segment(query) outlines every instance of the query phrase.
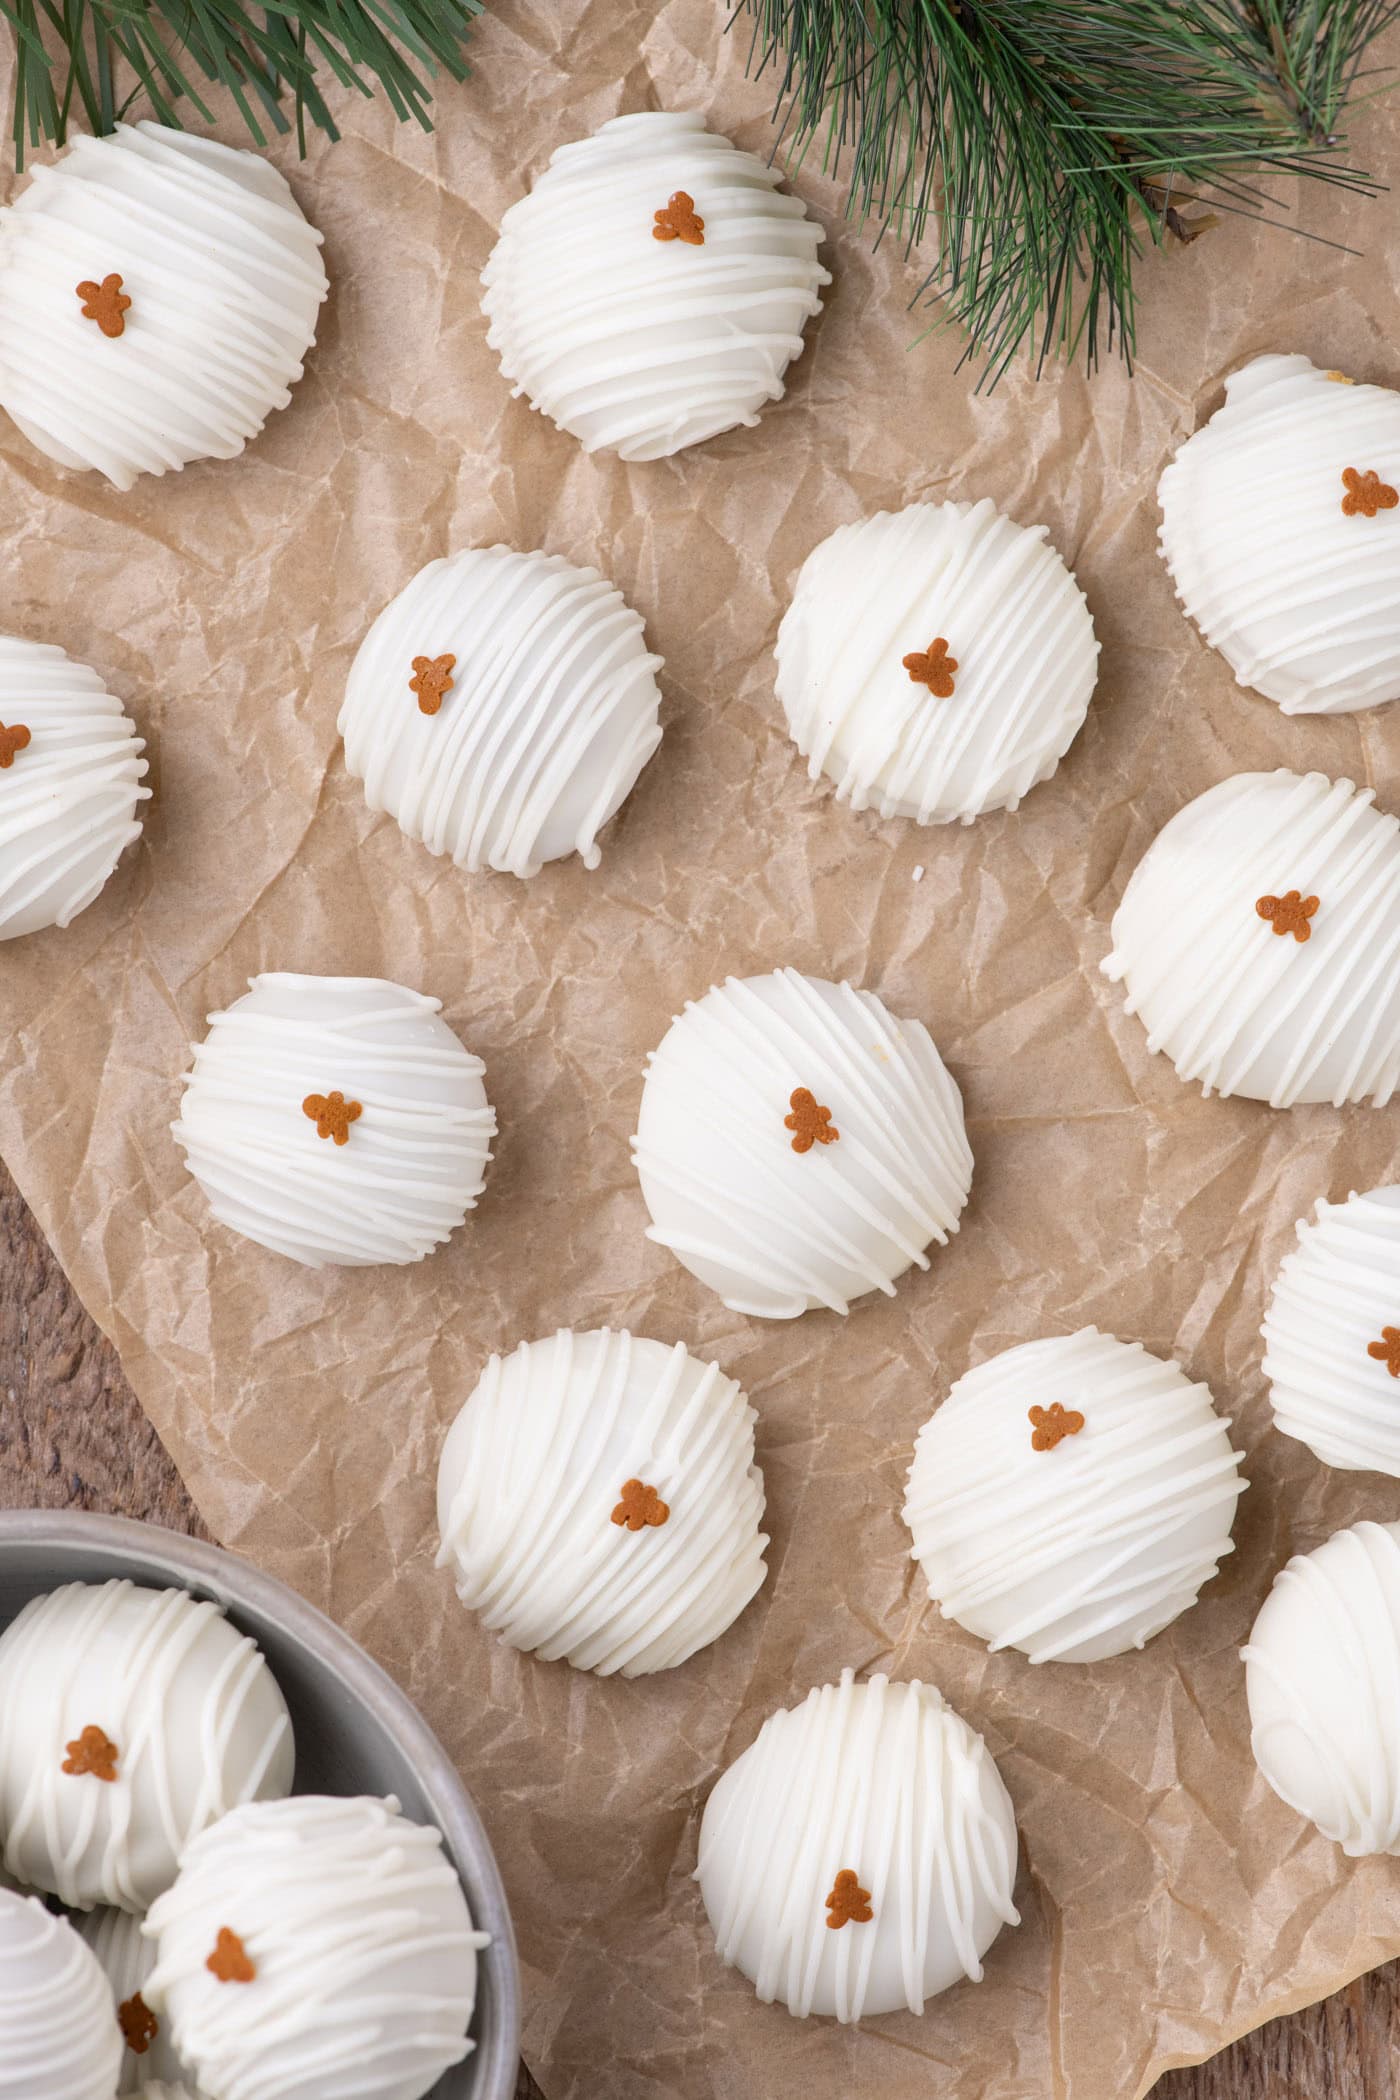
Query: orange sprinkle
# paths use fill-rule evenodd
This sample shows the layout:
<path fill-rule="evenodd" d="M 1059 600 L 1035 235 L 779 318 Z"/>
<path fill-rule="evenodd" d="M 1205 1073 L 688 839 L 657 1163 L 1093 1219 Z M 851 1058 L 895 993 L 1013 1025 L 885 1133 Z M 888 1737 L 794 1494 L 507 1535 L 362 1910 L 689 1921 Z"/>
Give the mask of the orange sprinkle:
<path fill-rule="evenodd" d="M 1319 898 L 1314 895 L 1304 899 L 1296 888 L 1280 896 L 1265 895 L 1257 900 L 1255 909 L 1260 918 L 1270 922 L 1275 935 L 1285 937 L 1291 932 L 1298 943 L 1306 942 L 1311 934 L 1310 922 L 1319 909 Z"/>
<path fill-rule="evenodd" d="M 350 1125 L 363 1115 L 362 1105 L 357 1101 L 347 1101 L 338 1089 L 325 1096 L 314 1094 L 306 1096 L 302 1104 L 303 1114 L 316 1122 L 318 1138 L 332 1139 L 338 1147 L 348 1143 Z"/>
<path fill-rule="evenodd" d="M 902 660 L 912 682 L 925 685 L 935 697 L 948 697 L 953 694 L 955 685 L 954 674 L 959 669 L 958 661 L 948 655 L 948 644 L 945 638 L 939 636 L 931 644 L 928 650 L 906 654 Z"/>
<path fill-rule="evenodd" d="M 799 1154 L 807 1153 L 816 1144 L 827 1145 L 837 1141 L 841 1133 L 831 1122 L 831 1109 L 818 1104 L 809 1088 L 796 1088 L 790 1096 L 790 1112 L 784 1119 L 784 1127 L 795 1134 L 792 1139 L 792 1149 Z"/>
<path fill-rule="evenodd" d="M 255 1980 L 257 1968 L 247 1954 L 242 1940 L 226 1926 L 218 1931 L 215 1949 L 206 1960 L 206 1967 L 220 1982 L 246 1984 Z"/>
<path fill-rule="evenodd" d="M 138 2056 L 145 2055 L 159 2032 L 159 2023 L 139 1992 L 120 2004 L 117 2011 L 118 2023 L 127 2047 Z"/>
<path fill-rule="evenodd" d="M 678 240 L 688 245 L 703 246 L 705 221 L 695 214 L 693 198 L 683 190 L 673 193 L 666 206 L 654 213 L 653 238 L 663 242 Z"/>
<path fill-rule="evenodd" d="M 611 1522 L 635 1533 L 646 1527 L 658 1528 L 666 1523 L 670 1514 L 669 1507 L 660 1497 L 655 1488 L 633 1477 L 624 1483 L 621 1493 L 621 1499 L 612 1511 Z"/>
<path fill-rule="evenodd" d="M 1032 1448 L 1037 1451 L 1048 1451 L 1053 1449 L 1065 1438 L 1079 1433 L 1085 1425 L 1085 1417 L 1080 1411 L 1066 1409 L 1060 1402 L 1053 1402 L 1047 1410 L 1035 1405 L 1028 1410 L 1028 1419 L 1032 1425 Z"/>
<path fill-rule="evenodd" d="M 67 1755 L 61 1767 L 63 1773 L 75 1776 L 91 1776 L 108 1783 L 116 1781 L 119 1750 L 100 1727 L 92 1723 L 84 1728 L 78 1738 L 66 1744 Z"/>
<path fill-rule="evenodd" d="M 0 723 L 0 769 L 7 770 L 12 766 L 15 756 L 30 745 L 31 733 L 27 726 L 20 724 L 7 727 Z"/>
<path fill-rule="evenodd" d="M 1387 1326 L 1382 1329 L 1382 1339 L 1369 1343 L 1367 1351 L 1369 1357 L 1385 1364 L 1392 1377 L 1400 1377 L 1400 1328 Z"/>
<path fill-rule="evenodd" d="M 870 1905 L 870 1892 L 860 1886 L 858 1876 L 853 1870 L 843 1869 L 836 1874 L 834 1887 L 824 1901 L 829 1914 L 825 1922 L 828 1928 L 839 1930 L 850 1922 L 870 1922 L 874 1914 Z"/>
<path fill-rule="evenodd" d="M 419 654 L 412 659 L 413 676 L 409 682 L 409 688 L 417 697 L 420 711 L 427 716 L 436 715 L 447 692 L 453 688 L 456 659 L 454 654 L 450 653 L 434 658 Z"/>
<path fill-rule="evenodd" d="M 87 279 L 76 286 L 76 294 L 82 302 L 82 316 L 96 322 L 104 336 L 113 339 L 121 337 L 125 326 L 124 316 L 133 303 L 122 290 L 123 279 L 119 273 L 106 275 L 100 284 Z"/>
<path fill-rule="evenodd" d="M 1379 511 L 1393 509 L 1400 503 L 1400 493 L 1392 486 L 1382 481 L 1375 470 L 1369 469 L 1362 473 L 1350 467 L 1343 471 L 1341 478 L 1348 492 L 1342 500 L 1341 507 L 1345 514 L 1375 517 Z"/>

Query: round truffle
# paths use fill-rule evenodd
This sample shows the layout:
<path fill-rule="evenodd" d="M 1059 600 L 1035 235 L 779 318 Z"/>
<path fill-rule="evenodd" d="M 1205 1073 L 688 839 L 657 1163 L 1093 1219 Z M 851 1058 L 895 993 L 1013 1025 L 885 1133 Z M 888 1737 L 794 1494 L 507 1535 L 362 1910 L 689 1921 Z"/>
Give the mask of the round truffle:
<path fill-rule="evenodd" d="M 39 1900 L 0 1890 L 0 2100 L 113 2100 L 122 2048 L 112 1997 L 98 1963 L 70 1924 L 50 1913 Z"/>
<path fill-rule="evenodd" d="M 369 808 L 389 812 L 407 835 L 473 873 L 485 866 L 529 878 L 548 862 L 577 851 L 590 869 L 601 860 L 596 833 L 616 814 L 660 741 L 657 657 L 646 652 L 642 619 L 594 569 L 579 569 L 557 556 L 496 546 L 432 562 L 381 612 L 355 658 L 339 720 L 348 770 L 364 782 Z"/>
<path fill-rule="evenodd" d="M 174 1135 L 217 1220 L 233 1230 L 306 1266 L 400 1264 L 420 1260 L 459 1227 L 481 1193 L 496 1122 L 483 1085 L 485 1069 L 440 1018 L 440 1002 L 385 980 L 265 973 L 228 1010 L 211 1014 L 205 1043 L 196 1046 Z"/>
<path fill-rule="evenodd" d="M 50 927 L 65 927 L 97 898 L 126 846 L 141 834 L 136 809 L 151 793 L 142 783 L 147 770 L 144 741 L 96 673 L 55 646 L 0 635 L 0 939 L 11 939 Z"/>
<path fill-rule="evenodd" d="M 1112 924 L 1112 951 L 1101 965 L 1108 978 L 1124 984 L 1126 1011 L 1142 1016 L 1150 1049 L 1167 1053 L 1184 1082 L 1201 1082 L 1205 1094 L 1241 1095 L 1281 1107 L 1302 1103 L 1388 1102 L 1400 1076 L 1400 822 L 1372 807 L 1372 790 L 1282 770 L 1235 775 L 1192 801 L 1166 824 L 1134 872 Z"/>
<path fill-rule="evenodd" d="M 892 1297 L 895 1281 L 912 1265 L 928 1268 L 925 1248 L 954 1234 L 971 1186 L 972 1164 L 959 1091 L 922 1023 L 895 1018 L 875 995 L 787 970 L 719 985 L 685 1007 L 650 1058 L 632 1150 L 652 1223 L 647 1236 L 665 1247 L 738 1313 L 789 1319 L 817 1306 L 845 1314 L 850 1302 L 876 1289 Z"/>
<path fill-rule="evenodd" d="M 178 1589 L 152 1590 L 121 1580 L 98 1585 L 71 1584 L 31 1600 L 0 1637 L 0 1822 L 6 1867 L 23 1882 L 82 1910 L 104 1903 L 141 1913 L 174 1878 L 182 1848 L 204 1827 L 244 1801 L 284 1795 L 291 1785 L 294 1755 L 291 1722 L 281 1693 L 257 1645 L 230 1625 L 219 1606 Z"/>
<path fill-rule="evenodd" d="M 831 280 L 816 258 L 823 234 L 797 198 L 781 193 L 773 166 L 706 130 L 701 115 L 650 112 L 614 118 L 589 139 L 559 147 L 531 192 L 508 209 L 481 280 L 490 341 L 514 389 L 591 451 L 612 449 L 627 461 L 665 457 L 737 425 L 754 425 L 765 402 L 781 397 L 786 366 L 801 353 L 803 325 L 820 310 L 819 289 Z"/>
<path fill-rule="evenodd" d="M 1280 1265 L 1263 1324 L 1265 1378 L 1269 1380 L 1276 1428 L 1306 1444 L 1322 1463 L 1345 1470 L 1372 1470 L 1400 1478 L 1400 1187 L 1392 1186 L 1350 1196 L 1344 1204 L 1318 1200 L 1315 1218 L 1297 1224 L 1298 1244 Z"/>
<path fill-rule="evenodd" d="M 818 546 L 803 565 L 776 644 L 777 694 L 811 778 L 828 775 L 841 801 L 927 824 L 968 823 L 987 810 L 1015 809 L 1028 790 L 1051 775 L 1082 724 L 1095 686 L 1099 647 L 1084 596 L 1040 527 L 1017 526 L 986 501 L 919 505 L 845 525 Z"/>
<path fill-rule="evenodd" d="M 1245 685 L 1277 702 L 1285 714 L 1350 712 L 1400 696 L 1400 397 L 1389 388 L 1350 383 L 1295 354 L 1261 356 L 1227 379 L 1225 405 L 1183 445 L 1160 479 L 1161 549 L 1184 609 Z"/>
<path fill-rule="evenodd" d="M 321 235 L 307 224 L 284 178 L 258 155 L 145 121 L 102 137 L 76 136 L 55 165 L 35 167 L 29 187 L 0 216 L 0 402 L 32 443 L 63 467 L 98 470 L 123 491 L 143 472 L 159 475 L 203 458 L 233 458 L 290 397 L 328 288 L 319 253 Z"/>
<path fill-rule="evenodd" d="M 440 1565 L 451 1568 L 462 1601 L 515 1647 L 605 1675 L 635 1676 L 675 1666 L 726 1631 L 764 1582 L 763 1482 L 754 1462 L 754 1413 L 737 1383 L 681 1347 L 606 1329 L 524 1343 L 505 1359 L 493 1357 L 448 1434 L 439 1469 Z"/>
<path fill-rule="evenodd" d="M 467 2034 L 475 2002 L 478 1953 L 488 1938 L 474 1930 L 460 1882 L 443 1852 L 439 1832 L 404 1819 L 394 1799 L 299 1797 L 241 1808 L 201 1835 L 185 1852 L 177 1882 L 153 1908 L 145 1928 L 157 1946 L 157 1964 L 147 1986 L 155 2005 L 169 2015 L 176 2046 L 213 2100 L 417 2100 L 474 2047 Z"/>
<path fill-rule="evenodd" d="M 1039 1339 L 1003 1352 L 961 1377 L 918 1436 L 903 1509 L 917 1559 L 940 1611 L 996 1649 L 1016 1648 L 1033 1661 L 1092 1662 L 1141 1648 L 1190 1606 L 1232 1548 L 1231 1527 L 1244 1480 L 1208 1387 L 1189 1381 L 1178 1365 L 1088 1327 L 1071 1336 Z"/>
<path fill-rule="evenodd" d="M 1400 1852 L 1400 1704 L 1400 1525 L 1364 1521 L 1336 1533 L 1310 1554 L 1294 1556 L 1276 1578 L 1243 1650 L 1253 1753 L 1265 1781 L 1281 1799 L 1352 1856 Z"/>
<path fill-rule="evenodd" d="M 906 2008 L 919 2014 L 928 1999 L 965 1977 L 981 1981 L 982 1959 L 1003 1925 L 1020 1922 L 1012 1899 L 1018 1848 L 1012 1804 L 986 1743 L 928 1685 L 891 1682 L 883 1674 L 857 1685 L 849 1668 L 838 1683 L 813 1690 L 801 1705 L 770 1715 L 752 1745 L 719 1777 L 702 1814 L 696 1877 L 722 1960 L 742 1970 L 764 2002 L 780 2001 L 795 2015 L 824 2014 L 846 2022 Z"/>
<path fill-rule="evenodd" d="M 165 2019 L 155 2015 L 144 1994 L 156 1957 L 154 1944 L 143 1935 L 143 1919 L 129 1912 L 101 1907 L 75 1919 L 78 1932 L 99 1962 L 117 2008 L 117 2018 L 124 2044 L 117 2086 L 119 2100 L 142 2095 L 144 2100 L 195 2082 L 173 2049 Z"/>

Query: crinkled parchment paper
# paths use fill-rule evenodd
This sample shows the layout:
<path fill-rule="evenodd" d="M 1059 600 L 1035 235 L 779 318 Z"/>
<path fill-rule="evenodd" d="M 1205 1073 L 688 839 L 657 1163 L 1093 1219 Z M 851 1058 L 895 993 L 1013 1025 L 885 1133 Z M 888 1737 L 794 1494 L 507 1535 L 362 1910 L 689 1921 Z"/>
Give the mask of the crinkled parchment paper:
<path fill-rule="evenodd" d="M 638 107 L 697 107 L 744 145 L 769 150 L 768 99 L 710 1 L 500 0 L 476 40 L 474 81 L 443 93 L 433 138 L 345 96 L 343 143 L 276 155 L 325 238 L 333 291 L 305 380 L 247 456 L 116 494 L 0 436 L 8 630 L 59 643 L 103 672 L 149 738 L 154 790 L 143 842 L 77 924 L 1 952 L 0 1148 L 221 1538 L 323 1604 L 401 1679 L 455 1754 L 494 1838 L 521 1936 L 528 2058 L 552 2100 L 841 2100 L 856 2090 L 988 2100 L 1131 2100 L 1158 2074 L 1400 1952 L 1395 1864 L 1351 1863 L 1269 1794 L 1250 1761 L 1239 1645 L 1281 1561 L 1357 1517 L 1400 1518 L 1400 1482 L 1328 1471 L 1270 1429 L 1256 1337 L 1268 1281 L 1313 1200 L 1395 1179 L 1396 1113 L 1203 1101 L 1153 1057 L 1097 970 L 1121 887 L 1156 829 L 1186 800 L 1236 769 L 1283 764 L 1354 776 L 1400 807 L 1400 710 L 1295 722 L 1237 687 L 1178 611 L 1154 548 L 1156 475 L 1244 357 L 1289 348 L 1367 379 L 1400 382 L 1400 229 L 1392 205 L 1279 191 L 1308 231 L 1367 245 L 1365 258 L 1235 221 L 1146 267 L 1141 368 L 1013 376 L 979 398 L 948 335 L 911 347 L 913 270 L 840 225 L 836 191 L 813 167 L 796 185 L 829 225 L 834 284 L 783 402 L 749 430 L 656 465 L 594 460 L 510 395 L 486 346 L 477 281 L 501 215 L 561 142 Z M 768 1585 L 728 1637 L 672 1674 L 603 1683 L 518 1657 L 481 1631 L 434 1568 L 434 1468 L 441 1435 L 491 1352 L 563 1325 L 609 1323 L 688 1343 L 739 1377 L 756 1403 L 772 1540 Z M 720 977 L 784 964 L 857 981 L 930 1024 L 965 1093 L 978 1170 L 961 1235 L 893 1300 L 770 1326 L 731 1315 L 653 1244 L 628 1154 L 646 1054 L 682 1002 Z M 983 1983 L 854 2033 L 765 2006 L 717 1961 L 691 1877 L 700 1804 L 766 1714 L 849 1665 L 932 1679 L 989 1739 L 1013 1793 L 1023 1838 L 1022 1929 L 1002 1935 Z M 1180 1358 L 1235 1418 L 1249 1473 L 1232 1556 L 1199 1605 L 1142 1653 L 1097 1666 L 1032 1668 L 937 1619 L 912 1569 L 898 1507 L 915 1431 L 957 1375 L 998 1349 L 1087 1322 Z M 1085 586 L 1104 647 L 1098 697 L 1067 762 L 1018 812 L 939 832 L 852 814 L 806 778 L 773 701 L 771 643 L 800 561 L 837 524 L 911 499 L 985 496 L 1050 534 Z M 641 610 L 665 663 L 665 743 L 605 841 L 601 869 L 469 879 L 367 813 L 333 726 L 349 661 L 374 612 L 431 556 L 498 539 L 597 564 Z M 411 1270 L 303 1272 L 215 1227 L 168 1134 L 191 1037 L 261 969 L 381 973 L 433 994 L 486 1066 L 502 1129 L 485 1199 L 448 1248 Z M 1400 165 L 1400 109 L 1374 106 L 1356 124 L 1357 157 Z"/>

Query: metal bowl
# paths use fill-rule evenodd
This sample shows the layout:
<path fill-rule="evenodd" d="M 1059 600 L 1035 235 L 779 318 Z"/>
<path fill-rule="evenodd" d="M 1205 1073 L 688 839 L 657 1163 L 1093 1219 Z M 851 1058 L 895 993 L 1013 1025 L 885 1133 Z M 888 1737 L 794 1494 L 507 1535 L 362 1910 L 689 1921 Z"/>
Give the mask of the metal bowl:
<path fill-rule="evenodd" d="M 476 2050 L 434 2085 L 429 2100 L 510 2100 L 516 2084 L 519 2022 L 517 1960 L 511 1923 L 497 1866 L 475 1809 L 442 1747 L 411 1704 L 382 1670 L 334 1624 L 281 1583 L 222 1550 L 145 1523 L 87 1513 L 0 1510 L 0 1630 L 35 1595 L 71 1581 L 99 1582 L 122 1577 L 150 1586 L 178 1586 L 222 1604 L 232 1622 L 263 1649 L 291 1711 L 296 1738 L 296 1792 L 395 1795 L 408 1818 L 437 1827 L 462 1881 L 474 1923 L 491 1937 L 480 1959 L 472 2030 Z"/>

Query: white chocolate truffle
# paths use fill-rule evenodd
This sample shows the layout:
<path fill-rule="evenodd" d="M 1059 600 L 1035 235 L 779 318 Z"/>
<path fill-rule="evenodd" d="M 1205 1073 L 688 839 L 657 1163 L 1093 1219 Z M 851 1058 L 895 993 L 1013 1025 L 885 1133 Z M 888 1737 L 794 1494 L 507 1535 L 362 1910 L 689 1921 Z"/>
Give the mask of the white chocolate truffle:
<path fill-rule="evenodd" d="M 39 1900 L 0 1890 L 0 2100 L 113 2100 L 122 2048 L 113 2001 L 100 1967 L 71 1925 L 50 1913 Z"/>
<path fill-rule="evenodd" d="M 844 1314 L 850 1302 L 876 1289 L 892 1297 L 896 1280 L 912 1265 L 928 1268 L 927 1246 L 955 1234 L 973 1177 L 960 1093 L 922 1023 L 898 1019 L 871 993 L 786 970 L 719 985 L 685 1007 L 650 1058 L 632 1150 L 652 1224 L 647 1232 L 738 1313 L 789 1319 L 820 1305 Z"/>
<path fill-rule="evenodd" d="M 919 504 L 845 525 L 818 546 L 803 565 L 776 643 L 777 694 L 811 778 L 828 775 L 840 801 L 926 824 L 967 823 L 986 811 L 1016 808 L 1029 789 L 1050 776 L 1082 725 L 1095 686 L 1099 648 L 1084 595 L 1040 527 L 1020 527 L 984 499 L 975 503 Z"/>
<path fill-rule="evenodd" d="M 1352 1194 L 1344 1204 L 1318 1200 L 1315 1218 L 1297 1224 L 1298 1245 L 1281 1262 L 1262 1328 L 1265 1345 L 1263 1372 L 1269 1382 L 1276 1428 L 1306 1444 L 1323 1464 L 1346 1470 L 1372 1470 L 1400 1478 L 1400 1186 Z"/>
<path fill-rule="evenodd" d="M 497 546 L 431 562 L 379 615 L 354 660 L 338 724 L 349 771 L 363 781 L 370 809 L 389 811 L 406 834 L 473 873 L 485 866 L 529 878 L 548 862 L 577 851 L 590 869 L 601 860 L 596 834 L 616 814 L 660 741 L 657 657 L 646 652 L 642 619 L 593 568 L 578 569 L 560 557 Z"/>
<path fill-rule="evenodd" d="M 488 1937 L 474 1930 L 461 1886 L 436 1830 L 404 1819 L 394 1799 L 299 1797 L 238 1809 L 189 1846 L 174 1887 L 155 1905 L 145 1927 L 157 1946 L 157 1965 L 147 1985 L 154 2001 L 170 2018 L 177 2047 L 212 2100 L 415 2100 L 474 2048 L 468 2033 L 476 1996 L 477 1956 Z M 210 1956 L 233 1977 L 210 1972 Z"/>
<path fill-rule="evenodd" d="M 1353 1857 L 1400 1851 L 1400 1525 L 1364 1521 L 1336 1533 L 1310 1554 L 1294 1556 L 1276 1578 L 1243 1650 L 1253 1753 L 1264 1779 L 1279 1797 Z"/>
<path fill-rule="evenodd" d="M 927 2000 L 963 1978 L 981 1981 L 982 1959 L 1003 1925 L 1020 1922 L 1013 1900 L 1018 1843 L 1012 1804 L 986 1743 L 928 1686 L 878 1676 L 857 1685 L 849 1668 L 838 1683 L 813 1690 L 801 1705 L 771 1714 L 751 1746 L 722 1774 L 706 1804 L 701 1823 L 696 1875 L 721 1958 L 750 1978 L 763 2002 L 781 2001 L 793 2015 L 824 2014 L 846 2022 L 906 2008 L 920 2014 Z"/>
<path fill-rule="evenodd" d="M 1226 380 L 1226 404 L 1179 449 L 1160 479 L 1161 549 L 1184 610 L 1244 684 L 1278 703 L 1285 714 L 1349 712 L 1400 697 L 1400 395 L 1386 387 L 1347 383 L 1296 355 L 1262 355 Z"/>
<path fill-rule="evenodd" d="M 606 1329 L 579 1335 L 565 1330 L 492 1359 L 445 1440 L 438 1477 L 440 1564 L 451 1569 L 462 1601 L 516 1648 L 603 1674 L 634 1676 L 676 1666 L 728 1629 L 764 1580 L 763 1482 L 754 1462 L 754 1412 L 737 1383 L 683 1348 Z"/>
<path fill-rule="evenodd" d="M 141 834 L 135 811 L 152 791 L 141 784 L 147 769 L 144 740 L 96 673 L 55 646 L 0 635 L 0 941 L 52 927 L 65 927 L 97 898 L 125 848 Z"/>
<path fill-rule="evenodd" d="M 613 449 L 625 460 L 656 460 L 741 424 L 754 425 L 765 402 L 781 397 L 786 366 L 801 353 L 803 327 L 820 309 L 819 289 L 831 280 L 816 258 L 823 234 L 797 198 L 781 193 L 773 166 L 705 129 L 701 115 L 649 112 L 614 118 L 588 139 L 559 147 L 531 192 L 508 209 L 481 281 L 491 344 L 512 387 L 590 451 Z"/>
<path fill-rule="evenodd" d="M 6 1867 L 23 1882 L 82 1910 L 102 1903 L 141 1913 L 174 1878 L 178 1859 L 192 1836 L 242 1802 L 284 1795 L 292 1783 L 294 1745 L 286 1703 L 259 1648 L 230 1624 L 218 1605 L 178 1589 L 151 1589 L 116 1580 L 101 1585 L 71 1584 L 31 1600 L 0 1637 L 0 1824 Z"/>
<path fill-rule="evenodd" d="M 29 187 L 0 216 L 0 403 L 39 450 L 64 467 L 97 470 L 123 491 L 142 473 L 159 475 L 202 458 L 233 458 L 291 396 L 328 287 L 319 252 L 321 236 L 307 224 L 284 178 L 258 155 L 144 121 L 104 137 L 76 136 L 55 165 L 35 167 Z"/>
<path fill-rule="evenodd" d="M 76 1929 L 99 1963 L 112 1994 L 124 2043 L 117 2085 L 119 2100 L 159 2093 L 195 2082 L 173 2048 L 167 2021 L 152 2010 L 144 1993 L 157 1956 L 154 1944 L 143 1933 L 143 1918 L 122 1910 L 101 1907 L 75 1919 Z"/>
<path fill-rule="evenodd" d="M 483 1086 L 485 1069 L 439 1017 L 441 1002 L 385 980 L 264 972 L 228 1010 L 211 1014 L 205 1042 L 196 1046 L 174 1135 L 217 1220 L 236 1232 L 309 1267 L 414 1262 L 445 1241 L 476 1204 L 497 1125 Z"/>
<path fill-rule="evenodd" d="M 904 1511 L 918 1561 L 941 1612 L 996 1649 L 1016 1648 L 1033 1661 L 1093 1662 L 1142 1647 L 1191 1605 L 1229 1551 L 1236 1503 L 1246 1483 L 1208 1387 L 1189 1380 L 1179 1366 L 1089 1327 L 1071 1336 L 1040 1339 L 1005 1351 L 961 1377 L 917 1438 Z"/>
<path fill-rule="evenodd" d="M 1164 827 L 1134 872 L 1114 919 L 1104 974 L 1125 986 L 1125 1011 L 1142 1016 L 1150 1049 L 1167 1053 L 1184 1082 L 1201 1082 L 1205 1094 L 1240 1095 L 1283 1108 L 1300 1103 L 1388 1102 L 1400 1076 L 1400 822 L 1373 807 L 1371 789 L 1282 770 L 1234 775 L 1185 806 Z"/>

